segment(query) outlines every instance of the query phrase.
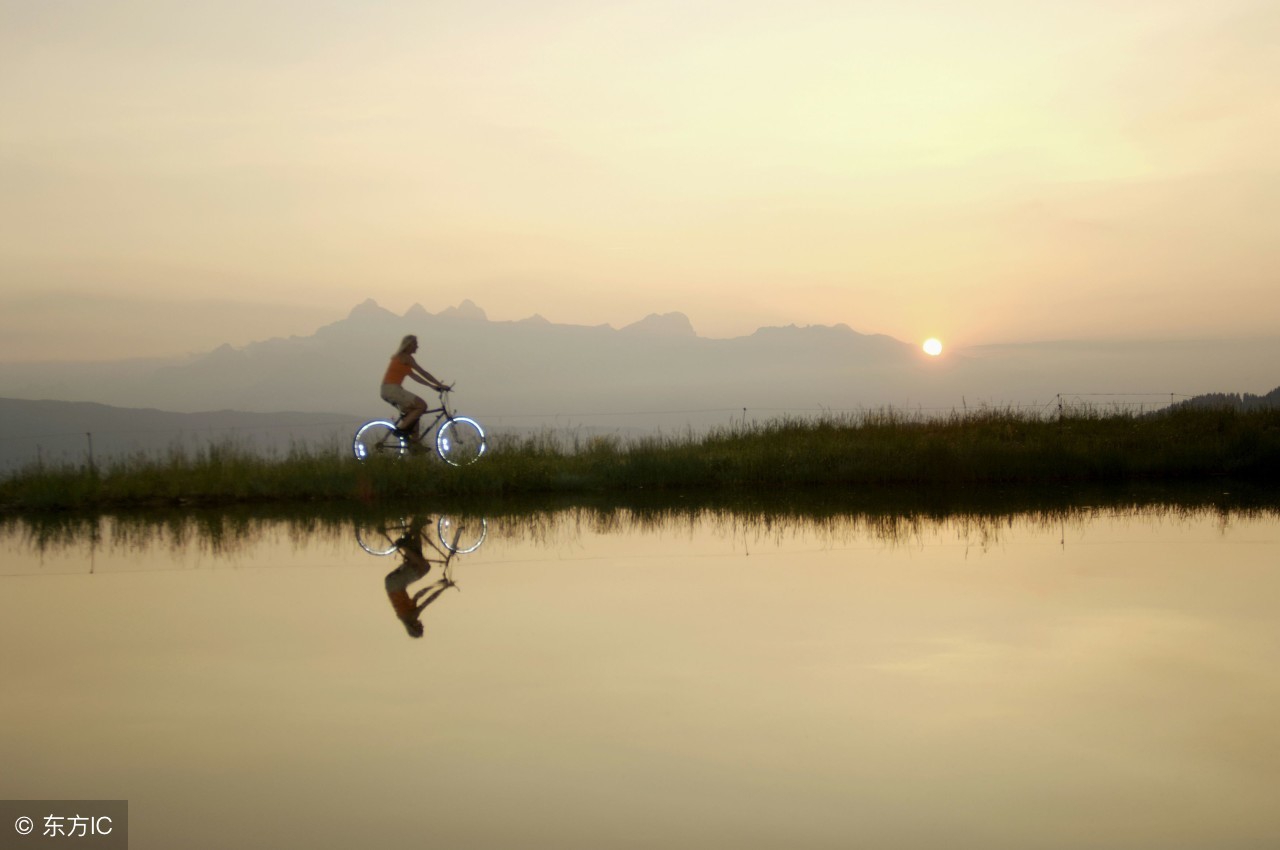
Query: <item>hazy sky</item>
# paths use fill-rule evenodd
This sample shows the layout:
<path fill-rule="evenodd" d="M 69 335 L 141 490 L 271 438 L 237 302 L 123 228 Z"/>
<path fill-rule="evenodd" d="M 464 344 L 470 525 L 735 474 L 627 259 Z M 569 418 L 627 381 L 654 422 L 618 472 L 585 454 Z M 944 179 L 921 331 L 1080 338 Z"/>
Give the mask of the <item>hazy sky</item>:
<path fill-rule="evenodd" d="M 520 319 L 537 312 L 556 322 L 628 324 L 651 312 L 685 311 L 703 336 L 735 336 L 769 324 L 839 323 L 912 341 L 936 334 L 954 345 L 1064 337 L 1177 337 L 1280 334 L 1280 6 L 1272 0 L 784 0 L 600 2 L 473 2 L 0 0 L 0 359 L 173 353 L 315 330 L 369 296 L 400 312 L 416 302 L 434 312 L 471 297 L 495 319 Z"/>

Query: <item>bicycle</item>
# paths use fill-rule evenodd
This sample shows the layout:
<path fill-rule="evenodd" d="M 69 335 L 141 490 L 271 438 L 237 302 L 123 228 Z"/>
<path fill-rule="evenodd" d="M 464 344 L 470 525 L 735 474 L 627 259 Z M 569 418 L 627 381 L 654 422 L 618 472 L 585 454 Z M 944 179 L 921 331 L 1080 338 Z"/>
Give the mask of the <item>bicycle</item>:
<path fill-rule="evenodd" d="M 440 515 L 435 523 L 436 537 L 443 548 L 456 555 L 470 554 L 480 548 L 487 536 L 487 520 L 483 518 Z M 430 524 L 428 520 L 404 517 L 394 521 L 379 523 L 375 526 L 356 525 L 355 534 L 359 547 L 370 555 L 387 556 L 397 551 L 396 541 L 419 528 Z"/>
<path fill-rule="evenodd" d="M 475 462 L 485 453 L 487 446 L 484 430 L 474 419 L 457 415 L 450 411 L 447 399 L 447 390 L 438 392 L 441 407 L 427 409 L 422 415 L 422 419 L 433 413 L 436 417 L 423 427 L 420 418 L 418 437 L 396 433 L 403 414 L 392 420 L 375 419 L 362 424 L 356 432 L 353 442 L 353 451 L 358 462 L 379 456 L 399 458 L 408 455 L 414 448 L 423 448 L 423 441 L 435 429 L 434 448 L 441 460 L 455 466 L 463 466 Z"/>

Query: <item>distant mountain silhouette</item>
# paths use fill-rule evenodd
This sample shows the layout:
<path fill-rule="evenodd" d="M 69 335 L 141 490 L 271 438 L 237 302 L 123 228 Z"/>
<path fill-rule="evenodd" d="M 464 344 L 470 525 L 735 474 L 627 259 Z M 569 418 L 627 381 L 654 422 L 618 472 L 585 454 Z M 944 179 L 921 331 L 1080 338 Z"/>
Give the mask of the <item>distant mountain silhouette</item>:
<path fill-rule="evenodd" d="M 1235 387 L 1274 386 L 1280 339 L 1184 342 L 1056 342 L 955 349 L 933 360 L 915 346 L 883 335 L 859 333 L 846 325 L 768 327 L 731 340 L 700 337 L 682 313 L 653 314 L 622 328 L 558 324 L 536 315 L 520 321 L 492 321 L 481 307 L 468 300 L 434 315 L 417 304 L 400 316 L 367 299 L 345 316 L 310 335 L 270 339 L 238 348 L 225 345 L 204 354 L 175 359 L 84 363 L 0 364 L 0 397 L 88 401 L 117 406 L 191 412 L 207 410 L 334 412 L 356 418 L 386 415 L 391 409 L 378 398 L 378 384 L 388 358 L 404 334 L 417 334 L 422 342 L 418 359 L 439 378 L 456 383 L 455 405 L 496 428 L 684 429 L 773 417 L 893 407 L 926 412 L 980 406 L 1050 405 L 1063 393 L 1110 399 L 1138 395 L 1141 404 L 1166 405 L 1181 396 Z"/>
<path fill-rule="evenodd" d="M 450 318 L 474 321 L 487 321 L 487 315 L 484 310 L 467 298 L 456 307 L 448 308 L 437 315 L 441 318 Z M 419 315 L 427 315 L 420 305 L 415 305 L 419 311 Z"/>
<path fill-rule="evenodd" d="M 376 391 L 386 361 L 404 334 L 416 333 L 423 344 L 418 359 L 441 379 L 457 382 L 457 402 L 469 411 L 534 424 L 564 425 L 567 417 L 589 414 L 614 418 L 621 425 L 631 425 L 622 414 L 689 409 L 803 406 L 810 409 L 872 402 L 885 393 L 905 401 L 906 395 L 890 389 L 885 370 L 928 373 L 914 347 L 886 337 L 861 335 L 846 327 L 775 328 L 727 341 L 700 338 L 683 314 L 652 315 L 622 329 L 556 324 L 537 316 L 518 322 L 489 322 L 483 309 L 468 301 L 433 316 L 417 305 L 401 317 L 369 300 L 355 306 L 345 318 L 317 330 L 312 336 L 265 340 L 238 349 L 225 345 L 203 355 L 165 362 L 123 362 L 116 364 L 0 364 L 0 396 L 89 400 L 125 406 L 191 410 L 213 407 L 253 411 L 296 410 L 336 410 L 364 416 L 387 412 Z M 685 420 L 671 418 L 655 424 L 677 426 Z"/>
<path fill-rule="evenodd" d="M 625 326 L 622 330 L 629 333 L 642 333 L 678 337 L 696 337 L 697 335 L 688 317 L 681 313 L 674 312 L 665 314 L 651 314 L 638 322 Z"/>

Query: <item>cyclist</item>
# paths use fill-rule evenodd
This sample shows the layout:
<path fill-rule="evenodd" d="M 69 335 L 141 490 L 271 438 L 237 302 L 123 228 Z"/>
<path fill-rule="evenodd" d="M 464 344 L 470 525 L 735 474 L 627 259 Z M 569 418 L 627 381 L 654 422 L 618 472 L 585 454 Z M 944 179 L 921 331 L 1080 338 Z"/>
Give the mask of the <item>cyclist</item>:
<path fill-rule="evenodd" d="M 412 355 L 418 350 L 418 338 L 414 335 L 406 335 L 402 340 L 398 349 L 392 356 L 383 379 L 380 392 L 381 398 L 397 407 L 402 415 L 396 429 L 397 436 L 416 439 L 416 428 L 418 421 L 427 408 L 426 401 L 403 388 L 402 383 L 406 377 L 440 392 L 448 391 L 453 386 L 444 384 L 420 366 Z"/>
<path fill-rule="evenodd" d="M 414 638 L 421 638 L 425 630 L 421 620 L 422 611 L 447 589 L 455 585 L 446 575 L 432 584 L 426 586 L 411 595 L 407 592 L 409 585 L 426 577 L 431 568 L 432 561 L 426 558 L 422 549 L 422 529 L 416 522 L 407 534 L 394 542 L 402 557 L 402 564 L 385 577 L 385 586 L 389 600 L 397 617 L 405 627 L 409 635 Z"/>

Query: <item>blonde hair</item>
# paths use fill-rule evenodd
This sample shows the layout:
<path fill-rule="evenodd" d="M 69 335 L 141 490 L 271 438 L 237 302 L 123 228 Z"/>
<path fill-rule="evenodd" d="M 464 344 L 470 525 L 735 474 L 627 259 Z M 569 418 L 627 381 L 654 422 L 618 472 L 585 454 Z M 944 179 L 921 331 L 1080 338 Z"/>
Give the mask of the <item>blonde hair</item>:
<path fill-rule="evenodd" d="M 403 337 L 395 354 L 396 355 L 407 353 L 408 349 L 417 341 L 416 335 L 409 334 Z"/>

